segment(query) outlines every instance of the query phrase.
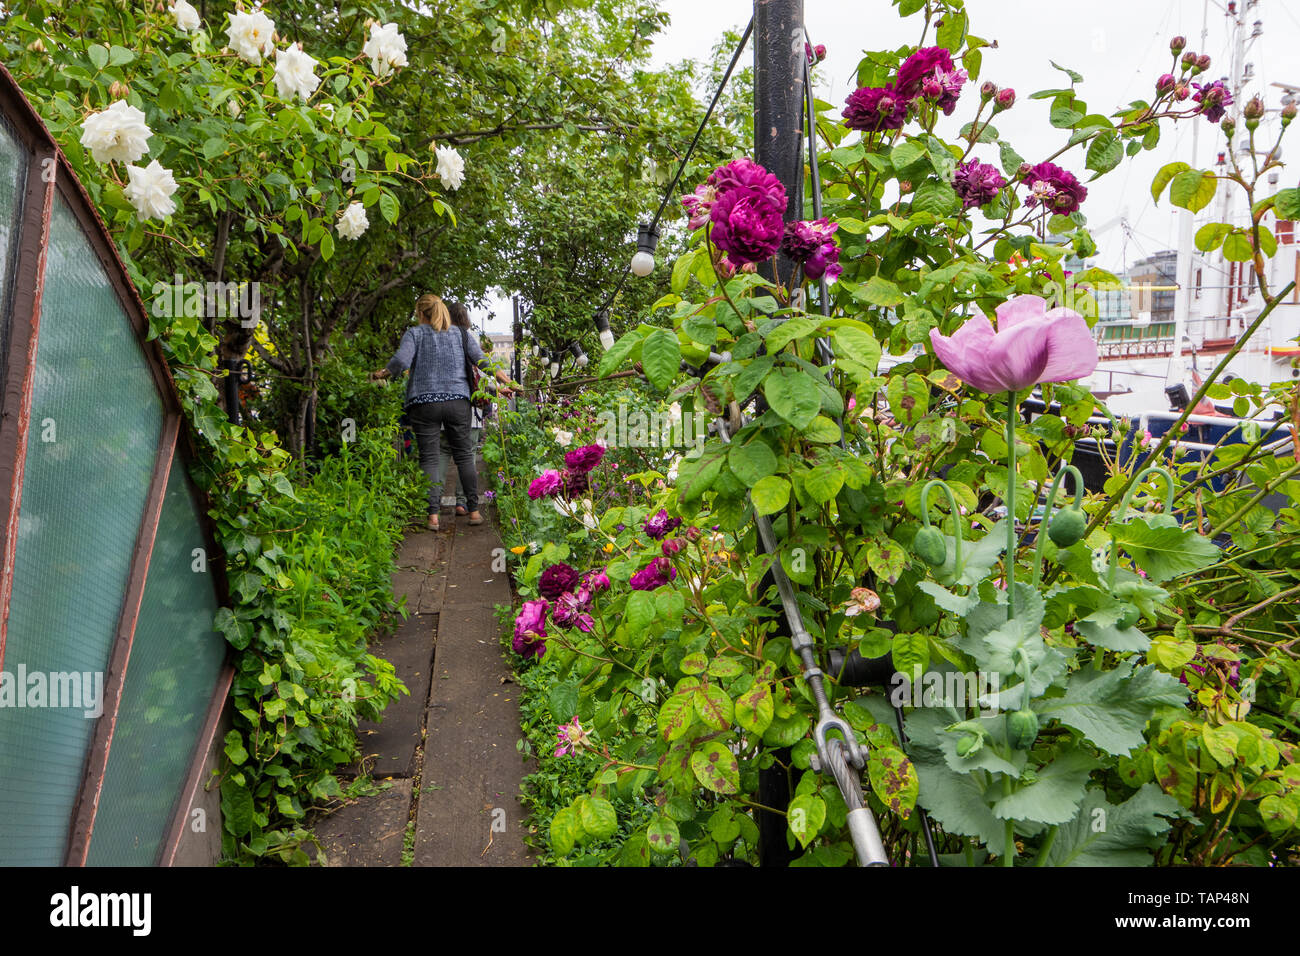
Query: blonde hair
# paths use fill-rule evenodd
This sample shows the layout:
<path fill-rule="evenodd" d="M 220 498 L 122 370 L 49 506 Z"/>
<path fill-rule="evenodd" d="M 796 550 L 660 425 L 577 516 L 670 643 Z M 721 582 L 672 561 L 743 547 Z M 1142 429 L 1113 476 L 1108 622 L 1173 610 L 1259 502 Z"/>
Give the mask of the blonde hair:
<path fill-rule="evenodd" d="M 423 294 L 416 302 L 416 314 L 419 322 L 430 324 L 435 331 L 446 331 L 451 325 L 448 308 L 440 297 L 432 294 Z"/>

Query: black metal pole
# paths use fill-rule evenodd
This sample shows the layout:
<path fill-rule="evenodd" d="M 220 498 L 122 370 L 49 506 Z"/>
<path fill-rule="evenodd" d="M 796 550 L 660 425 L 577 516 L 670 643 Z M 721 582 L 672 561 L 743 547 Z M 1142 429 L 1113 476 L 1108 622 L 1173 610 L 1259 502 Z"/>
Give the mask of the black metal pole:
<path fill-rule="evenodd" d="M 755 161 L 777 176 L 785 187 L 788 199 L 785 221 L 802 219 L 803 178 L 802 130 L 804 35 L 804 0 L 754 0 L 754 63 Z M 760 772 L 758 802 L 781 812 L 757 811 L 760 863 L 764 866 L 788 866 L 797 854 L 788 846 L 786 809 L 791 799 L 789 772 L 784 768 L 793 765 L 789 747 L 776 752 L 777 765 Z M 772 276 L 770 263 L 760 265 L 760 271 L 769 278 L 791 277 L 795 265 L 781 255 L 778 266 L 780 276 Z M 787 622 L 782 618 L 781 633 L 790 634 Z M 770 573 L 764 583 L 773 584 Z"/>
<path fill-rule="evenodd" d="M 220 364 L 227 372 L 224 382 L 224 398 L 229 420 L 232 424 L 238 425 L 242 423 L 242 418 L 239 393 L 240 375 L 243 360 L 237 359 L 223 359 Z"/>
<path fill-rule="evenodd" d="M 516 382 L 522 382 L 521 359 L 522 337 L 522 324 L 521 311 L 518 296 L 514 296 L 512 300 L 513 308 L 513 323 L 512 327 L 513 339 L 512 362 L 512 379 Z"/>

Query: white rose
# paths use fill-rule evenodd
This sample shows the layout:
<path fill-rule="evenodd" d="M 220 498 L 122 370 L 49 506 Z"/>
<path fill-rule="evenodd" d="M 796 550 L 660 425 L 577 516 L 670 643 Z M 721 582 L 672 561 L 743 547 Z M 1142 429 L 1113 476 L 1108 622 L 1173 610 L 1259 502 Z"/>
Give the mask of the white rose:
<path fill-rule="evenodd" d="M 96 162 L 106 163 L 117 161 L 128 163 L 137 162 L 148 150 L 147 140 L 153 134 L 145 122 L 145 114 L 123 100 L 118 100 L 105 110 L 88 116 L 83 123 L 83 134 L 79 142 L 90 151 Z"/>
<path fill-rule="evenodd" d="M 380 77 L 386 76 L 395 67 L 407 67 L 406 49 L 407 44 L 395 23 L 381 24 L 371 22 L 369 38 L 363 47 L 362 54 L 370 59 L 373 71 Z"/>
<path fill-rule="evenodd" d="M 200 28 L 201 23 L 198 11 L 186 0 L 176 0 L 175 5 L 168 8 L 170 13 L 174 16 L 178 30 L 184 32 L 189 32 Z"/>
<path fill-rule="evenodd" d="M 171 171 L 161 166 L 155 159 L 147 167 L 127 166 L 129 181 L 123 192 L 135 209 L 142 219 L 165 218 L 175 212 L 176 205 L 170 198 L 178 188 Z"/>
<path fill-rule="evenodd" d="M 336 228 L 338 233 L 341 237 L 354 240 L 360 237 L 368 228 L 369 223 L 362 202 L 351 202 L 339 219 Z"/>
<path fill-rule="evenodd" d="M 305 53 L 298 44 L 276 52 L 276 64 L 274 80 L 278 93 L 282 99 L 292 99 L 295 94 L 299 95 L 305 102 L 320 84 L 320 78 L 314 75 L 314 68 L 319 62 Z"/>
<path fill-rule="evenodd" d="M 453 147 L 438 147 L 435 152 L 437 160 L 436 172 L 445 188 L 458 190 L 464 181 L 464 160 Z"/>
<path fill-rule="evenodd" d="M 269 56 L 273 47 L 272 37 L 275 29 L 273 21 L 259 9 L 250 13 L 236 12 L 230 14 L 230 24 L 227 29 L 230 46 L 239 57 L 255 65 L 260 64 L 263 55 Z"/>

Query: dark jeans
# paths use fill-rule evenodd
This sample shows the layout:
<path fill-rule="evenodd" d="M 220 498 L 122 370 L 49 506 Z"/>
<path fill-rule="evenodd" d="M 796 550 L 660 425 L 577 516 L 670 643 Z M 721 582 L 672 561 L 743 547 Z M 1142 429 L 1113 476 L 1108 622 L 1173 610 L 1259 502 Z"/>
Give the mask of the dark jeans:
<path fill-rule="evenodd" d="M 468 398 L 451 401 L 423 403 L 410 406 L 407 411 L 418 444 L 420 466 L 429 479 L 428 515 L 438 514 L 442 493 L 442 479 L 440 465 L 440 448 L 441 432 L 445 428 L 449 439 L 453 457 L 458 469 L 461 487 L 465 493 L 467 509 L 471 512 L 477 511 L 479 506 L 474 444 L 471 435 L 471 407 Z"/>

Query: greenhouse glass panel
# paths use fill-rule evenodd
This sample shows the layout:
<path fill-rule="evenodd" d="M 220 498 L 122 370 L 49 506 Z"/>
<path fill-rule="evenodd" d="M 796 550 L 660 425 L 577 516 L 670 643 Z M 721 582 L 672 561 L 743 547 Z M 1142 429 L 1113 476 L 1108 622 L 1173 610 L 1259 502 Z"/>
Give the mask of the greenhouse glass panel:
<path fill-rule="evenodd" d="M 13 271 L 18 239 L 22 202 L 22 191 L 26 170 L 26 152 L 4 118 L 0 116 L 0 382 L 3 382 L 7 364 L 7 348 L 12 318 L 12 303 Z"/>

